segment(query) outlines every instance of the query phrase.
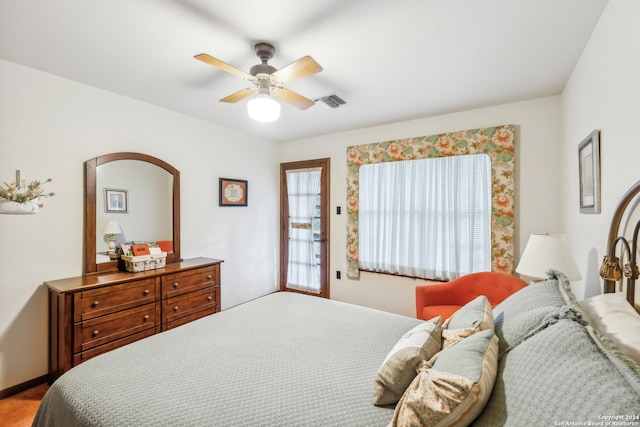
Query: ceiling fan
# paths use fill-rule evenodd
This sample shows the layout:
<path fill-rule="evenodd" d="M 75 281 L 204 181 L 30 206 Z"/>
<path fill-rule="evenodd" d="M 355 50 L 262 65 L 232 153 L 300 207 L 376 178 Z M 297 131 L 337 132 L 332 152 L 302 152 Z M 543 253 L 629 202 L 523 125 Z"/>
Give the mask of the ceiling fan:
<path fill-rule="evenodd" d="M 305 56 L 278 70 L 267 62 L 274 57 L 276 50 L 275 46 L 268 42 L 259 42 L 254 45 L 255 52 L 262 63 L 252 66 L 248 74 L 221 60 L 204 53 L 193 56 L 198 60 L 254 83 L 254 87 L 243 89 L 219 100 L 223 102 L 234 103 L 254 94 L 266 97 L 273 95 L 291 104 L 301 110 L 305 110 L 314 105 L 314 101 L 284 87 L 283 85 L 294 80 L 321 72 L 322 68 L 311 56 Z"/>

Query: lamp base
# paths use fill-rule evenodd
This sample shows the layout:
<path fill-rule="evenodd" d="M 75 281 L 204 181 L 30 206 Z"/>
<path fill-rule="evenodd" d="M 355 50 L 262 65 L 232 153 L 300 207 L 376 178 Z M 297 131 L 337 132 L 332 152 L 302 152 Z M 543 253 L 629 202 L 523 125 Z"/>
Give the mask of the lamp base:
<path fill-rule="evenodd" d="M 116 247 L 115 243 L 116 239 L 116 238 L 115 234 L 108 234 L 107 236 L 108 246 L 108 250 L 109 254 L 115 253 Z"/>

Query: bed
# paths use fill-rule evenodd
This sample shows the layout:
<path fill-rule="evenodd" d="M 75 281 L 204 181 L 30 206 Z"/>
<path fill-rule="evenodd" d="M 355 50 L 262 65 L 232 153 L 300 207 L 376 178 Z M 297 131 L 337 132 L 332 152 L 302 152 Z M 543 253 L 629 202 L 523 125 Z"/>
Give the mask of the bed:
<path fill-rule="evenodd" d="M 376 406 L 371 402 L 374 379 L 385 357 L 403 335 L 424 321 L 330 300 L 286 292 L 277 292 L 99 356 L 71 369 L 57 380 L 45 395 L 34 421 L 34 426 L 386 426 L 392 419 L 397 405 Z M 562 422 L 600 422 L 604 417 L 619 416 L 631 422 L 640 423 L 640 367 L 582 321 L 578 304 L 571 295 L 568 283 L 559 273 L 546 281 L 529 286 L 511 296 L 493 310 L 495 330 L 499 340 L 499 355 L 492 393 L 473 425 L 484 426 L 558 425 Z"/>
<path fill-rule="evenodd" d="M 621 288 L 608 285 L 627 273 L 633 281 L 637 267 L 629 260 L 630 248 L 627 255 L 607 256 L 601 272 L 605 279 L 605 293 L 578 302 L 563 272 L 551 271 L 547 280 L 524 287 L 491 310 L 485 296 L 479 296 L 448 319 L 424 321 L 322 298 L 279 291 L 101 355 L 71 369 L 55 381 L 43 399 L 33 426 L 354 426 L 423 425 L 525 426 L 612 425 L 640 426 L 640 317 L 634 308 L 633 282 Z M 379 383 L 380 373 L 398 347 L 421 328 L 428 331 L 425 343 L 435 340 L 443 347 L 426 354 L 426 345 L 419 344 L 421 362 L 411 367 L 414 373 L 392 404 L 373 400 Z M 465 369 L 454 372 L 473 393 L 451 406 L 451 414 L 436 418 L 422 406 L 432 400 L 430 380 L 451 361 Z M 620 220 L 616 214 L 612 225 L 613 247 L 621 240 L 615 238 Z M 471 348 L 474 360 L 456 351 Z M 477 378 L 467 373 L 472 360 Z M 487 344 L 481 348 L 475 344 L 480 336 Z M 476 318 L 466 316 L 477 305 Z M 625 194 L 623 208 L 629 203 Z"/>
<path fill-rule="evenodd" d="M 394 409 L 374 406 L 371 401 L 373 379 L 385 356 L 403 334 L 421 322 L 415 319 L 321 298 L 286 292 L 277 292 L 148 338 L 89 360 L 64 374 L 53 384 L 43 400 L 34 422 L 35 426 L 205 426 L 374 426 L 388 424 Z"/>

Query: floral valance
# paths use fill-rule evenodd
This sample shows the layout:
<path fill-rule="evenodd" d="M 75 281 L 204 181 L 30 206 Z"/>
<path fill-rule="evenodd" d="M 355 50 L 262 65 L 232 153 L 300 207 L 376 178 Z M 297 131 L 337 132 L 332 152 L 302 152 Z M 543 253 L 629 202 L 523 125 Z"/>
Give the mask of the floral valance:
<path fill-rule="evenodd" d="M 408 160 L 484 153 L 490 156 L 492 173 L 492 209 L 491 228 L 492 250 L 492 270 L 512 274 L 514 266 L 514 168 L 515 141 L 513 124 L 493 127 L 381 142 L 347 147 L 347 214 L 347 275 L 351 278 L 359 278 L 358 257 L 358 212 L 359 190 L 359 169 L 361 165 L 403 160 Z"/>

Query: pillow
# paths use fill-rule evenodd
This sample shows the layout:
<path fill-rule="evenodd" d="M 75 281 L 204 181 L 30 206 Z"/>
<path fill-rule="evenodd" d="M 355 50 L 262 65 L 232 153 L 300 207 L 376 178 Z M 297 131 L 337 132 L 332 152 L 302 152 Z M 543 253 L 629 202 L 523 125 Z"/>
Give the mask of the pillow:
<path fill-rule="evenodd" d="M 592 327 L 600 332 L 615 343 L 625 355 L 640 365 L 640 316 L 626 299 L 622 293 L 607 293 L 588 298 L 580 302 L 585 319 Z"/>
<path fill-rule="evenodd" d="M 491 398 L 480 415 L 473 423 L 474 427 L 517 426 L 549 426 L 560 425 L 561 421 L 576 420 L 575 425 L 596 425 L 602 422 L 604 414 L 638 414 L 640 406 L 640 371 L 635 371 L 616 354 L 615 350 L 604 350 L 602 345 L 597 343 L 590 334 L 592 328 L 572 319 L 561 319 L 536 333 L 513 348 L 498 364 L 498 372 Z"/>
<path fill-rule="evenodd" d="M 466 304 L 458 310 L 448 319 L 444 322 L 442 334 L 443 341 L 442 345 L 443 349 L 448 347 L 480 330 L 494 329 L 494 322 L 492 308 L 486 296 L 481 295 Z"/>
<path fill-rule="evenodd" d="M 559 313 L 561 307 L 566 304 L 560 289 L 558 278 L 553 278 L 542 282 L 533 283 L 508 297 L 493 309 L 495 332 L 499 339 L 500 354 L 517 344 L 531 332 Z"/>
<path fill-rule="evenodd" d="M 442 348 L 443 350 L 447 348 L 461 340 L 470 336 L 479 330 L 475 328 L 462 328 L 460 329 L 455 329 L 451 330 L 445 329 L 442 330 Z"/>
<path fill-rule="evenodd" d="M 582 314 L 582 311 L 578 300 L 573 292 L 571 285 L 569 281 L 565 275 L 561 273 L 556 273 L 559 283 L 562 296 L 565 301 L 565 305 L 572 307 Z"/>
<path fill-rule="evenodd" d="M 441 350 L 441 337 L 442 321 L 440 315 L 413 328 L 398 341 L 387 356 L 378 371 L 375 379 L 373 404 L 378 405 L 396 404 L 404 392 L 416 375 L 422 361 L 428 360 Z"/>
<path fill-rule="evenodd" d="M 491 306 L 486 296 L 481 295 L 466 304 L 454 313 L 450 318 L 446 320 L 444 327 L 448 329 L 455 329 L 474 328 L 478 330 L 493 329 L 494 324 L 492 310 Z"/>
<path fill-rule="evenodd" d="M 416 377 L 404 393 L 395 410 L 390 426 L 431 426 L 468 425 L 481 413 L 489 398 L 495 382 L 497 367 L 498 339 L 492 329 L 480 331 L 448 348 L 441 351 L 432 367 L 424 364 Z"/>
<path fill-rule="evenodd" d="M 494 318 L 497 320 L 499 314 L 504 313 L 515 313 L 525 311 L 532 308 L 539 307 L 560 307 L 564 305 L 565 301 L 559 289 L 559 283 L 558 278 L 554 277 L 544 281 L 532 283 L 519 291 L 509 296 L 496 306 L 493 310 Z"/>

